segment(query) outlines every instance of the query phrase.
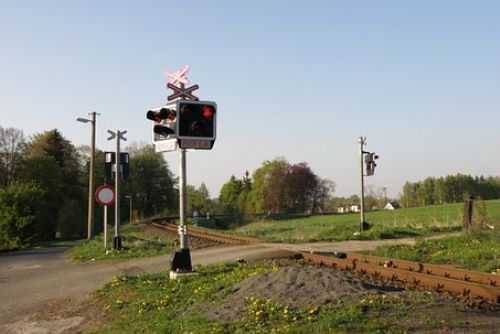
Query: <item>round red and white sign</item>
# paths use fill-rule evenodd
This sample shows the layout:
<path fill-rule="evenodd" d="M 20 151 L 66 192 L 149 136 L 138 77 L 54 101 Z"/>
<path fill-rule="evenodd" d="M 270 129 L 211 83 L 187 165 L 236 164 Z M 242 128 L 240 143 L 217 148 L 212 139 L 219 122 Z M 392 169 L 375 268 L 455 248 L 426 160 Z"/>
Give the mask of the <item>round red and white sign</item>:
<path fill-rule="evenodd" d="M 95 194 L 95 198 L 98 203 L 102 206 L 105 206 L 113 204 L 115 199 L 115 195 L 114 190 L 111 186 L 107 185 L 103 185 L 99 187 L 98 187 Z"/>

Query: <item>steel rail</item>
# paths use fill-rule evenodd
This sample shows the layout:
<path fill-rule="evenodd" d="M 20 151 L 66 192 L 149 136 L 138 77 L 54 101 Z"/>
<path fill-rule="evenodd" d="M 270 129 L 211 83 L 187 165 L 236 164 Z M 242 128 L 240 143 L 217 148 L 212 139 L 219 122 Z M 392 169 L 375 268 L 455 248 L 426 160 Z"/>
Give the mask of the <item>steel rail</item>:
<path fill-rule="evenodd" d="M 300 253 L 301 257 L 305 260 L 316 264 L 330 266 L 340 270 L 354 271 L 363 274 L 368 274 L 385 278 L 391 281 L 398 281 L 402 283 L 406 286 L 408 285 L 416 287 L 420 287 L 438 292 L 446 291 L 466 297 L 480 298 L 491 303 L 500 303 L 500 287 L 492 285 L 473 282 L 462 280 L 431 275 L 414 271 L 392 268 L 346 259 L 341 259 L 309 253 Z"/>
<path fill-rule="evenodd" d="M 254 238 L 238 236 L 224 234 L 205 231 L 194 229 L 190 227 L 187 232 L 189 237 L 194 237 L 222 243 L 227 244 L 250 244 L 261 243 L 262 241 Z M 171 223 L 162 224 L 154 222 L 151 222 L 152 225 L 158 227 L 166 229 L 173 232 L 177 232 L 178 225 Z"/>
<path fill-rule="evenodd" d="M 370 256 L 357 253 L 347 253 L 347 259 L 350 260 L 370 264 L 381 266 L 387 268 L 391 268 L 423 273 L 448 278 L 472 282 L 500 287 L 500 277 L 497 275 L 461 269 L 441 265 L 429 264 L 404 260 L 390 259 Z"/>

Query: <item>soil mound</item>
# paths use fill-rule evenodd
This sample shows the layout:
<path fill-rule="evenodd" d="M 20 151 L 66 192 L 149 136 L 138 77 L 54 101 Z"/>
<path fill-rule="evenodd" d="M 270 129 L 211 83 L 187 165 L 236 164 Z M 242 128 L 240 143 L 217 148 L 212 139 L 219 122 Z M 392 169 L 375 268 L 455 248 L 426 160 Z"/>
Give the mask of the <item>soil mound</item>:
<path fill-rule="evenodd" d="M 240 283 L 233 288 L 233 292 L 224 302 L 221 306 L 211 310 L 209 315 L 213 320 L 228 322 L 238 319 L 246 306 L 245 298 L 253 297 L 264 300 L 268 299 L 277 304 L 297 309 L 301 309 L 331 303 L 339 304 L 359 300 L 368 293 L 378 293 L 377 289 L 365 284 L 358 279 L 353 277 L 346 273 L 337 271 L 333 268 L 306 266 L 299 267 L 294 266 L 280 268 L 277 272 L 270 272 L 250 278 Z"/>

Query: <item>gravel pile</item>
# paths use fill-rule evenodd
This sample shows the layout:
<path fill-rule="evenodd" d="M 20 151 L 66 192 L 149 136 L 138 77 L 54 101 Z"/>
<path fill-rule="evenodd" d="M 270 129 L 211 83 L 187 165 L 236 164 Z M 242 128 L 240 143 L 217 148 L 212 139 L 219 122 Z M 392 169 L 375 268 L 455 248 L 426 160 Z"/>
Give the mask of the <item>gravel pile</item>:
<path fill-rule="evenodd" d="M 269 299 L 273 302 L 290 308 L 301 309 L 332 303 L 339 304 L 360 300 L 368 293 L 379 293 L 377 289 L 366 284 L 344 272 L 339 272 L 332 268 L 308 266 L 290 266 L 281 268 L 275 272 L 269 272 L 246 280 L 235 286 L 231 294 L 222 305 L 209 311 L 209 317 L 217 321 L 228 322 L 239 319 L 246 305 L 245 298 L 254 297 L 262 300 Z"/>

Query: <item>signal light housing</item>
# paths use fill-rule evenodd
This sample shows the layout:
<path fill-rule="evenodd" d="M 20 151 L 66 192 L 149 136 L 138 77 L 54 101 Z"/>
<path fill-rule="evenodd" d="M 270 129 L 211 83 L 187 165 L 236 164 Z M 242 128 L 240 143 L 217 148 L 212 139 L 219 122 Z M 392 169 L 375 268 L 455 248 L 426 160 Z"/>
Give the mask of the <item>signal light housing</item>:
<path fill-rule="evenodd" d="M 159 122 L 163 120 L 168 120 L 172 121 L 176 119 L 176 114 L 175 110 L 172 110 L 164 107 L 160 107 L 160 108 L 153 109 L 148 111 L 146 117 L 150 120 L 157 122 Z"/>
<path fill-rule="evenodd" d="M 176 135 L 179 140 L 215 141 L 216 136 L 216 123 L 217 107 L 215 102 L 209 101 L 179 100 L 177 106 Z"/>
<path fill-rule="evenodd" d="M 367 176 L 371 176 L 374 175 L 375 168 L 377 165 L 374 161 L 380 157 L 373 152 L 368 152 L 364 155 L 365 159 L 366 169 L 366 174 Z"/>
<path fill-rule="evenodd" d="M 175 136 L 175 127 L 176 111 L 172 109 L 170 105 L 167 105 L 149 110 L 146 115 L 147 119 L 154 121 L 152 131 L 153 129 L 153 142 L 162 141 L 167 139 L 171 139 L 174 134 Z"/>

